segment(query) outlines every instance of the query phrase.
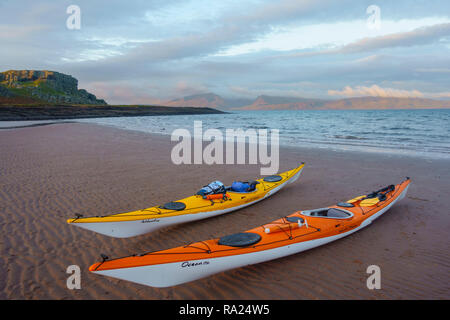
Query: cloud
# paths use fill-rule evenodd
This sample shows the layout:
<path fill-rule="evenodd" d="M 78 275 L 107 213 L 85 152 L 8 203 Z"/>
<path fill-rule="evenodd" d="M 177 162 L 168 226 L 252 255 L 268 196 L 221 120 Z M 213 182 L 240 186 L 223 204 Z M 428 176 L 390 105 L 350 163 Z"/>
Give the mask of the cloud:
<path fill-rule="evenodd" d="M 325 9 L 332 9 L 340 6 L 331 0 L 316 1 L 312 0 L 306 0 L 301 2 L 294 0 L 284 0 L 276 3 L 270 2 L 263 2 L 256 6 L 241 4 L 242 8 L 237 7 L 232 11 L 227 10 L 212 23 L 204 26 L 201 31 L 185 33 L 182 28 L 178 35 L 166 37 L 160 40 L 142 44 L 130 50 L 117 59 L 118 62 L 124 62 L 131 59 L 135 62 L 164 61 L 177 60 L 185 58 L 199 58 L 220 52 L 229 47 L 254 41 L 263 35 L 271 31 L 275 25 L 289 24 L 295 21 L 302 21 L 321 13 Z M 242 10 L 248 6 L 248 10 Z"/>
<path fill-rule="evenodd" d="M 2 43 L 0 54 L 0 69 L 48 69 L 70 74 L 78 79 L 80 88 L 85 88 L 111 103 L 153 103 L 196 93 L 211 91 L 225 97 L 230 96 L 250 97 L 262 94 L 302 96 L 325 98 L 329 88 L 338 88 L 377 85 L 384 88 L 416 89 L 421 92 L 437 91 L 444 96 L 450 85 L 448 71 L 449 59 L 449 44 L 440 40 L 448 35 L 448 16 L 450 1 L 420 1 L 412 5 L 407 0 L 391 1 L 379 0 L 383 21 L 402 24 L 402 30 L 413 30 L 402 33 L 362 39 L 338 48 L 336 46 L 374 33 L 365 30 L 366 8 L 373 0 L 282 0 L 278 1 L 262 0 L 212 2 L 207 0 L 122 0 L 97 1 L 77 0 L 82 16 L 81 30 L 71 31 L 66 28 L 66 7 L 74 2 L 69 0 L 53 1 L 0 1 L 0 36 Z M 250 44 L 293 29 L 298 41 L 312 52 L 297 59 L 288 59 L 284 56 L 274 56 L 278 51 L 262 48 L 244 54 L 223 56 L 217 54 L 239 45 Z M 360 21 L 361 31 L 352 37 L 339 37 L 336 33 L 345 34 L 345 29 L 337 27 L 342 23 L 351 28 L 358 28 L 354 21 Z M 317 39 L 321 47 L 307 41 L 306 36 Z M 435 26 L 414 30 L 415 26 L 431 24 Z M 313 26 L 326 24 L 321 33 Z M 397 48 L 387 52 L 379 52 L 389 48 Z M 387 22 L 382 27 L 391 28 Z M 307 81 L 315 86 L 306 86 Z"/>
<path fill-rule="evenodd" d="M 427 94 L 432 98 L 438 98 L 436 99 L 443 98 L 450 98 L 450 91 L 446 92 L 431 93 Z"/>
<path fill-rule="evenodd" d="M 19 26 L 13 29 L 9 27 L 11 26 L 5 25 L 0 25 L 0 40 L 3 41 L 8 40 L 13 41 L 17 39 L 25 39 L 33 35 L 35 35 L 39 33 L 47 31 L 49 27 L 45 25 L 23 26 Z"/>
<path fill-rule="evenodd" d="M 338 48 L 307 52 L 303 52 L 290 55 L 295 57 L 320 55 L 341 54 L 346 54 L 366 52 L 370 51 L 371 52 L 378 50 L 387 48 L 408 47 L 431 44 L 437 42 L 443 38 L 450 38 L 450 23 L 444 23 L 440 24 L 417 28 L 411 31 L 396 33 L 375 37 L 370 37 L 364 38 Z"/>
<path fill-rule="evenodd" d="M 328 94 L 332 96 L 357 97 L 365 96 L 382 97 L 391 97 L 414 98 L 421 98 L 425 95 L 417 90 L 402 90 L 390 88 L 382 88 L 377 85 L 373 85 L 369 87 L 363 86 L 358 86 L 354 88 L 347 86 L 342 90 L 328 90 Z"/>
<path fill-rule="evenodd" d="M 425 73 L 450 73 L 450 68 L 419 68 L 414 71 Z"/>
<path fill-rule="evenodd" d="M 358 86 L 354 87 L 348 86 L 341 90 L 328 90 L 328 94 L 331 96 L 356 97 L 370 96 L 373 97 L 386 97 L 409 98 L 433 98 L 437 99 L 442 98 L 450 98 L 450 92 L 422 92 L 418 90 L 405 90 L 390 88 L 383 88 L 377 85 L 373 85 L 369 87 L 365 86 Z"/>
<path fill-rule="evenodd" d="M 109 104 L 131 104 L 154 105 L 163 104 L 164 100 L 156 97 L 154 93 L 155 89 L 150 86 L 137 86 L 133 84 L 125 82 L 112 83 L 102 82 L 94 82 L 90 83 L 86 83 L 83 87 L 97 96 L 97 98 L 105 99 Z"/>
<path fill-rule="evenodd" d="M 401 47 L 408 47 L 427 44 L 435 42 L 444 37 L 450 37 L 450 23 L 444 23 L 427 27 L 421 27 L 409 32 L 398 33 L 372 38 L 365 38 L 345 46 L 338 50 L 339 53 L 349 53 L 370 51 L 384 48 Z"/>
<path fill-rule="evenodd" d="M 304 88 L 308 86 L 301 83 L 287 83 L 285 84 L 270 84 L 260 85 L 255 88 L 250 88 L 239 86 L 230 86 L 228 89 L 233 93 L 239 97 L 254 98 L 261 95 L 272 96 L 284 97 L 301 98 L 311 98 L 311 91 Z"/>
<path fill-rule="evenodd" d="M 179 98 L 181 96 L 187 96 L 197 94 L 207 93 L 209 90 L 206 86 L 199 84 L 194 83 L 196 82 L 183 80 L 176 83 L 174 92 L 175 93 L 171 95 L 175 98 Z"/>

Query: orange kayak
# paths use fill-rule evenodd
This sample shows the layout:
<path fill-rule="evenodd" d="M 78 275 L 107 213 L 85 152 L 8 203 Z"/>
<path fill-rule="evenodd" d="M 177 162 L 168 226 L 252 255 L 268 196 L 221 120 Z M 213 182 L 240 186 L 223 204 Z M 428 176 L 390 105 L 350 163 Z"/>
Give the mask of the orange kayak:
<path fill-rule="evenodd" d="M 172 286 L 195 280 L 228 270 L 279 258 L 304 251 L 337 240 L 353 233 L 369 225 L 406 195 L 410 182 L 409 178 L 397 185 L 392 185 L 366 195 L 361 196 L 328 207 L 311 210 L 299 211 L 270 223 L 244 232 L 226 236 L 221 238 L 203 241 L 171 249 L 109 260 L 105 256 L 103 261 L 90 266 L 89 270 L 94 273 L 155 287 L 165 287 Z"/>

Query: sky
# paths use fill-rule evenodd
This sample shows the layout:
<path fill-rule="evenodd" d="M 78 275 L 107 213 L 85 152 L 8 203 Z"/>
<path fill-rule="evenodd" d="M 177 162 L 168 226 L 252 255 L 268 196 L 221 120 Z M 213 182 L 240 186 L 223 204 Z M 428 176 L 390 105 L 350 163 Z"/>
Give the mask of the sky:
<path fill-rule="evenodd" d="M 0 0 L 0 70 L 20 69 L 52 70 L 72 75 L 78 79 L 80 88 L 84 88 L 111 104 L 154 104 L 189 95 L 213 92 L 227 98 L 253 98 L 262 95 L 333 99 L 362 96 L 384 96 L 450 99 L 450 0 L 399 0 L 395 1 L 357 0 L 281 0 L 277 1 L 253 0 L 208 1 L 204 0 L 160 0 L 56 1 Z M 69 28 L 75 17 L 68 9 L 72 5 L 79 6 L 80 28 Z"/>

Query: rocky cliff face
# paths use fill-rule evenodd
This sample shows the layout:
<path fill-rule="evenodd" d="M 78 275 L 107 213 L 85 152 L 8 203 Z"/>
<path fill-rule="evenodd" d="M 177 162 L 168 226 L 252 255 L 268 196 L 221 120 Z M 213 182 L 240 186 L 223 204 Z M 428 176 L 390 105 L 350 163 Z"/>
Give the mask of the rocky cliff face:
<path fill-rule="evenodd" d="M 0 95 L 5 97 L 10 96 L 26 97 L 41 101 L 56 103 L 81 104 L 88 104 L 103 105 L 107 103 L 102 99 L 98 99 L 92 94 L 83 89 L 78 89 L 78 80 L 71 76 L 57 72 L 44 70 L 45 71 L 27 70 L 10 70 L 5 72 L 0 72 Z"/>

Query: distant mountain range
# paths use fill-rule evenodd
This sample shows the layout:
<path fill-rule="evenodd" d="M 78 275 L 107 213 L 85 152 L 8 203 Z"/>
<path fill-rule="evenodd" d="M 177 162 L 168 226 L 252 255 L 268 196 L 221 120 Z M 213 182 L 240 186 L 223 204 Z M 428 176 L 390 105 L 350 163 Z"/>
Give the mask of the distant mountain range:
<path fill-rule="evenodd" d="M 358 97 L 333 100 L 261 95 L 254 99 L 246 98 L 225 98 L 213 93 L 207 93 L 193 95 L 161 103 L 161 106 L 215 108 L 225 111 L 230 110 L 298 110 L 343 109 L 415 109 L 438 108 L 450 108 L 450 100 L 436 100 L 420 98 L 374 97 Z M 83 89 L 78 89 L 78 80 L 71 76 L 54 71 L 40 70 L 11 70 L 0 73 L 0 105 L 29 104 L 37 103 L 84 105 L 107 105 L 106 100 L 100 99 Z"/>
<path fill-rule="evenodd" d="M 239 108 L 250 104 L 254 101 L 251 99 L 225 99 L 220 96 L 213 93 L 207 93 L 205 94 L 200 94 L 188 96 L 178 99 L 173 100 L 163 103 L 164 105 L 171 106 L 185 106 L 208 107 L 222 109 L 228 109 Z"/>
<path fill-rule="evenodd" d="M 416 109 L 439 108 L 450 108 L 450 101 L 446 100 L 436 100 L 421 98 L 374 97 L 361 97 L 347 98 L 335 100 L 314 99 L 291 97 L 270 96 L 264 95 L 259 96 L 255 99 L 227 99 L 213 93 L 206 93 L 189 96 L 179 99 L 168 101 L 163 105 L 174 106 L 208 107 L 226 110 L 304 110 L 345 109 Z"/>

